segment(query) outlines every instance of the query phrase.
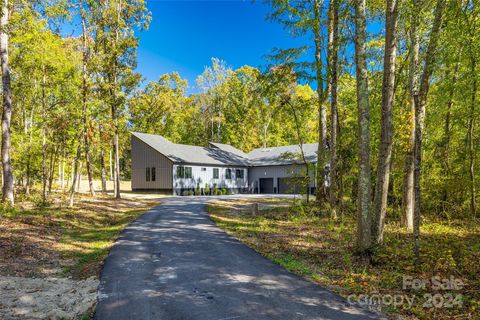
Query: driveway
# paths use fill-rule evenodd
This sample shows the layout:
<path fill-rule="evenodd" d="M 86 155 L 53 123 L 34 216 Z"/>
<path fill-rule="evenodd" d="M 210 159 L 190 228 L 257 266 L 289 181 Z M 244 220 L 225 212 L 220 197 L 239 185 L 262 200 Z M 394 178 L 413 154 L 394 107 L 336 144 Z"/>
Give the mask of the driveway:
<path fill-rule="evenodd" d="M 204 320 L 251 319 L 255 320 L 266 319 L 379 319 L 378 315 L 350 305 L 342 298 L 319 286 L 293 274 L 268 260 L 219 229 L 209 218 L 204 209 L 207 198 L 175 197 L 162 200 L 162 204 L 143 215 L 124 230 L 108 256 L 102 271 L 95 319 L 195 319 Z"/>

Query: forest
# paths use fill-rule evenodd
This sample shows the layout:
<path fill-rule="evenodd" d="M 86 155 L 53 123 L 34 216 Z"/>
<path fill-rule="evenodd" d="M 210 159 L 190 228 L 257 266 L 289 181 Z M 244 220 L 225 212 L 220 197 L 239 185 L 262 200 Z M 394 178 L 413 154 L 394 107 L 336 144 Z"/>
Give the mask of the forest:
<path fill-rule="evenodd" d="M 411 235 L 415 260 L 421 257 L 421 225 L 427 219 L 478 221 L 477 159 L 479 155 L 478 100 L 480 45 L 480 8 L 477 0 L 371 0 L 304 0 L 300 1 L 266 0 L 271 10 L 265 19 L 282 25 L 291 37 L 304 37 L 311 42 L 301 47 L 271 49 L 263 66 L 245 66 L 235 69 L 220 58 L 213 58 L 195 83 L 189 83 L 175 70 L 147 83 L 136 71 L 138 34 L 147 31 L 151 17 L 145 0 L 67 0 L 43 1 L 2 0 L 0 39 L 2 82 L 2 197 L 5 207 L 36 193 L 47 205 L 58 191 L 68 195 L 70 206 L 75 204 L 79 179 L 88 179 L 91 195 L 107 192 L 107 182 L 112 180 L 114 197 L 121 198 L 120 183 L 130 179 L 130 131 L 159 134 L 176 143 L 206 145 L 211 141 L 230 144 L 246 152 L 253 148 L 319 142 L 316 185 L 325 185 L 324 179 L 328 178 L 330 188 L 318 188 L 312 209 L 335 220 L 348 215 L 356 219 L 356 251 L 366 256 L 374 254 L 376 246 L 382 246 L 385 221 L 398 219 Z M 76 22 L 77 29 L 65 36 L 63 25 Z M 101 181 L 99 190 L 95 188 L 94 181 Z M 321 170 L 328 164 L 328 176 Z"/>

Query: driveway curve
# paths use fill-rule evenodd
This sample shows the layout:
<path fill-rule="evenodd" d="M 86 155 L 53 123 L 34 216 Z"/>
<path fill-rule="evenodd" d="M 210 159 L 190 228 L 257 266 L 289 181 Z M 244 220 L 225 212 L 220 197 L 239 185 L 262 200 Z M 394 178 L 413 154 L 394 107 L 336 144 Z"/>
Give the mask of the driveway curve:
<path fill-rule="evenodd" d="M 106 260 L 102 270 L 95 319 L 155 319 L 184 320 L 271 319 L 381 319 L 378 315 L 348 304 L 346 300 L 317 285 L 287 271 L 225 233 L 212 222 L 205 211 L 205 203 L 212 198 L 173 197 L 162 200 L 162 204 L 147 212 L 127 227 L 119 237 Z"/>

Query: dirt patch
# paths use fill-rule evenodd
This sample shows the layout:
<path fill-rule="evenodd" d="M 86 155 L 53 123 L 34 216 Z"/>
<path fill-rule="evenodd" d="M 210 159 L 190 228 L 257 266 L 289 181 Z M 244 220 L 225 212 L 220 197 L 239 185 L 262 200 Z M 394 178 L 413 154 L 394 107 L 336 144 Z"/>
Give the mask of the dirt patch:
<path fill-rule="evenodd" d="M 16 277 L 0 277 L 0 310 L 1 318 L 5 320 L 12 319 L 77 319 L 83 316 L 87 316 L 93 312 L 96 302 L 97 289 L 99 281 L 93 277 L 89 279 L 77 281 L 71 279 L 61 278 L 49 278 L 39 279 Z"/>

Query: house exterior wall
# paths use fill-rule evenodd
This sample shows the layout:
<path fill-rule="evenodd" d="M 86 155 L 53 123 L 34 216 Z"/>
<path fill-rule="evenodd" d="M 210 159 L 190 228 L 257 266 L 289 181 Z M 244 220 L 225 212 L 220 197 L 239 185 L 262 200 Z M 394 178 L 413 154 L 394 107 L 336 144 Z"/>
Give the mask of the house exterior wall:
<path fill-rule="evenodd" d="M 251 192 L 258 193 L 259 191 L 259 178 L 273 178 L 273 186 L 276 194 L 278 192 L 278 178 L 294 177 L 298 177 L 303 175 L 305 171 L 305 165 L 301 164 L 297 164 L 295 165 L 287 165 L 269 166 L 265 166 L 253 167 L 249 168 L 249 188 Z M 310 173 L 310 188 L 315 188 L 315 176 L 313 168 Z"/>
<path fill-rule="evenodd" d="M 164 191 L 171 194 L 173 191 L 173 177 L 172 172 L 173 162 L 169 159 L 139 139 L 132 135 L 131 140 L 132 168 L 132 175 L 131 180 L 132 186 L 132 190 L 155 190 Z M 146 168 L 151 168 L 155 167 L 155 175 L 156 177 L 155 181 L 146 181 Z"/>
<path fill-rule="evenodd" d="M 248 189 L 248 183 L 249 171 L 247 167 L 236 167 L 222 166 L 202 165 L 178 164 L 174 164 L 172 173 L 174 178 L 174 188 L 177 194 L 181 194 L 181 191 L 186 190 L 191 190 L 196 189 L 198 182 L 203 190 L 208 183 L 210 189 L 213 188 L 214 183 L 216 183 L 218 188 L 226 188 L 231 190 L 234 192 L 246 192 Z M 177 166 L 192 167 L 192 178 L 181 178 L 177 177 Z M 244 170 L 244 178 L 242 179 L 236 177 L 236 169 Z M 226 179 L 225 175 L 227 167 L 232 170 L 232 179 Z M 213 176 L 213 168 L 219 168 L 219 178 L 214 180 Z M 203 167 L 206 170 L 202 170 Z"/>

